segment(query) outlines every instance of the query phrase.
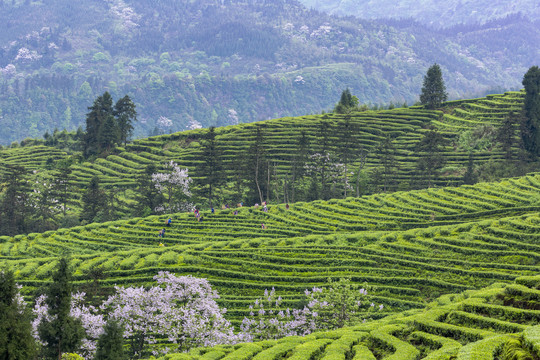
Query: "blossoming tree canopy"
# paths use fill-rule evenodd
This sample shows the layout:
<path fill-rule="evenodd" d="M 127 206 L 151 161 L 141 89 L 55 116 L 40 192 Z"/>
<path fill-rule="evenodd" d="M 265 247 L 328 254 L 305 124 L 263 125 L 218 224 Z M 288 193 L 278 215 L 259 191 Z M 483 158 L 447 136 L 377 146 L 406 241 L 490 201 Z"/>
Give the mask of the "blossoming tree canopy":
<path fill-rule="evenodd" d="M 189 189 L 192 179 L 189 177 L 187 168 L 182 169 L 173 161 L 165 164 L 164 171 L 162 172 L 152 174 L 152 181 L 158 191 L 162 194 L 167 194 L 167 210 L 186 210 L 187 199 L 191 198 L 191 193 Z M 155 209 L 158 210 L 165 210 L 165 208 Z"/>
<path fill-rule="evenodd" d="M 165 338 L 171 343 L 177 345 L 177 350 L 185 350 L 195 346 L 212 346 L 220 344 L 233 344 L 241 338 L 234 334 L 232 326 L 224 317 L 226 310 L 219 307 L 216 301 L 219 297 L 206 279 L 201 279 L 190 276 L 177 276 L 168 272 L 160 272 L 154 278 L 158 285 L 146 289 L 142 287 L 115 287 L 116 293 L 108 298 L 99 308 L 83 305 L 84 293 L 72 295 L 71 316 L 80 320 L 86 333 L 80 351 L 85 357 L 92 357 L 96 349 L 97 340 L 102 333 L 107 320 L 114 320 L 124 328 L 123 337 L 130 340 L 132 355 L 138 355 L 144 352 L 147 345 L 156 343 L 158 338 Z M 37 329 L 41 321 L 50 318 L 44 295 L 37 299 L 34 311 L 36 318 L 33 324 L 34 329 Z M 161 348 L 162 353 L 170 352 L 170 348 Z M 37 331 L 34 332 L 36 339 L 40 340 Z"/>

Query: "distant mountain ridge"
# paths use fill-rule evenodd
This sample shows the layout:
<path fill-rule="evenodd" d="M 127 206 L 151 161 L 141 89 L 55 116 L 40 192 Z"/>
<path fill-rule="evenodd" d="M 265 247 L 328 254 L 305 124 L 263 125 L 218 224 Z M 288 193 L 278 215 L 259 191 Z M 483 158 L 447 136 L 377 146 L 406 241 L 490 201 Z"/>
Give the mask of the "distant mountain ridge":
<path fill-rule="evenodd" d="M 436 61 L 441 64 L 451 98 L 461 98 L 520 88 L 522 75 L 538 58 L 538 50 L 530 44 L 540 43 L 540 31 L 536 24 L 527 20 L 511 19 L 469 29 L 434 33 L 429 28 L 413 22 L 377 21 L 338 18 L 306 8 L 294 0 L 270 1 L 211 0 L 195 1 L 160 0 L 151 3 L 141 0 L 79 1 L 52 0 L 45 2 L 1 1 L 0 17 L 0 145 L 28 137 L 38 137 L 55 128 L 72 130 L 83 124 L 88 107 L 97 96 L 108 90 L 115 99 L 127 93 L 136 102 L 140 120 L 136 125 L 135 136 L 172 132 L 190 128 L 225 125 L 319 112 L 332 108 L 344 88 L 349 87 L 362 103 L 380 104 L 416 102 L 425 70 Z"/>
<path fill-rule="evenodd" d="M 540 20 L 540 5 L 539 1 L 529 0 L 510 1 L 498 0 L 491 1 L 485 0 L 451 0 L 445 1 L 425 0 L 420 3 L 410 0 L 300 0 L 306 7 L 342 16 L 352 15 L 364 19 L 410 18 L 437 28 L 446 28 L 461 24 L 480 24 L 518 14 L 525 16 L 534 22 Z"/>

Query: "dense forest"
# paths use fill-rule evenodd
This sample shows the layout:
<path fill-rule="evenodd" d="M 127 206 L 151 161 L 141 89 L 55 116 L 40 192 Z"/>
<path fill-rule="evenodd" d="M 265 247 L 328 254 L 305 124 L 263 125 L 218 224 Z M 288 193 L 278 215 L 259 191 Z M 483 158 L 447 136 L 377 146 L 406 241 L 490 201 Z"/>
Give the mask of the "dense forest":
<path fill-rule="evenodd" d="M 4 144 L 53 132 L 55 128 L 73 130 L 82 125 L 92 99 L 107 90 L 115 99 L 128 94 L 137 105 L 139 120 L 135 125 L 134 136 L 138 137 L 201 127 L 218 126 L 319 112 L 333 108 L 340 90 L 349 87 L 364 104 L 412 103 L 417 102 L 423 75 L 432 62 L 441 64 L 451 99 L 521 88 L 520 77 L 537 57 L 537 49 L 529 45 L 540 42 L 540 31 L 535 23 L 520 17 L 511 17 L 482 25 L 437 32 L 411 21 L 373 21 L 334 17 L 308 9 L 294 0 L 272 1 L 182 1 L 162 0 L 150 3 L 141 0 L 81 1 L 50 0 L 39 2 L 13 0 L 0 2 L 0 124 L 0 143 Z"/>
<path fill-rule="evenodd" d="M 338 15 L 351 15 L 366 19 L 397 18 L 397 19 L 410 18 L 437 28 L 446 28 L 464 24 L 469 25 L 482 24 L 517 14 L 522 14 L 533 20 L 540 20 L 540 5 L 537 1 L 531 0 L 508 1 L 500 0 L 450 0 L 442 2 L 435 0 L 422 1 L 420 6 L 417 2 L 409 0 L 380 0 L 376 1 L 362 0 L 299 0 L 308 7 Z"/>

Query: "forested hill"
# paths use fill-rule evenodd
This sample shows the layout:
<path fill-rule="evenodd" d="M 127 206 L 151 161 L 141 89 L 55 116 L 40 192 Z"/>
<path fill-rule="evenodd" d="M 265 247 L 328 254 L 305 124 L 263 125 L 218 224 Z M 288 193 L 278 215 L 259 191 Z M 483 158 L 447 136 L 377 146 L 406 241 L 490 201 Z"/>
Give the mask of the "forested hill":
<path fill-rule="evenodd" d="M 415 23 L 389 23 L 334 17 L 308 9 L 295 0 L 269 1 L 210 0 L 198 1 L 161 0 L 149 2 L 144 0 L 78 1 L 57 0 L 37 1 L 0 1 L 0 145 L 29 136 L 38 137 L 55 128 L 72 130 L 83 124 L 87 108 L 95 97 L 107 90 L 117 99 L 127 93 L 137 105 L 139 120 L 135 129 L 136 136 L 171 132 L 202 126 L 235 124 L 285 116 L 315 113 L 332 108 L 344 88 L 349 87 L 363 104 L 416 102 L 425 70 L 436 61 L 441 64 L 451 98 L 468 97 L 494 90 L 519 88 L 523 74 L 538 57 L 538 50 L 530 44 L 540 44 L 540 29 L 524 19 L 510 19 L 465 31 L 436 33 Z"/>
<path fill-rule="evenodd" d="M 420 6 L 417 1 L 407 0 L 379 0 L 375 1 L 365 0 L 300 0 L 308 7 L 338 15 L 353 15 L 364 19 L 389 18 L 412 18 L 424 24 L 428 24 L 438 28 L 445 28 L 460 24 L 483 24 L 495 20 L 518 14 L 525 16 L 534 21 L 540 20 L 540 3 L 534 0 L 507 1 L 503 0 L 452 0 L 444 1 L 432 0 L 422 1 Z"/>

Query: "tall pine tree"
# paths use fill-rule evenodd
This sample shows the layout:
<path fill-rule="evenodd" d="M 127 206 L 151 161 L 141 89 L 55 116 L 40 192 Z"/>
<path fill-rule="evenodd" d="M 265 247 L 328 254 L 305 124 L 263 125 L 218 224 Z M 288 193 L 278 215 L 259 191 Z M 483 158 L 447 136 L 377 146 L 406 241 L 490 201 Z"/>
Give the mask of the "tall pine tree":
<path fill-rule="evenodd" d="M 98 135 L 98 152 L 109 151 L 117 143 L 119 136 L 119 132 L 116 120 L 112 114 L 106 117 L 99 130 Z"/>
<path fill-rule="evenodd" d="M 504 118 L 503 122 L 497 132 L 497 141 L 501 144 L 502 149 L 505 153 L 505 160 L 511 160 L 512 156 L 512 147 L 515 142 L 515 134 L 516 124 L 522 124 L 522 119 L 521 112 L 517 113 L 513 111 L 509 111 L 511 112 Z"/>
<path fill-rule="evenodd" d="M 306 134 L 305 131 L 301 131 L 300 137 L 297 139 L 296 146 L 296 150 L 293 156 L 291 166 L 291 202 L 295 202 L 297 198 L 297 194 L 298 190 L 306 171 L 305 167 L 309 160 L 309 145 L 310 147 L 309 139 Z"/>
<path fill-rule="evenodd" d="M 147 216 L 153 213 L 158 206 L 164 202 L 164 196 L 159 191 L 152 180 L 152 174 L 157 173 L 157 166 L 153 163 L 151 163 L 146 166 L 144 170 L 137 178 L 137 186 L 136 199 L 138 203 L 136 210 L 137 216 Z"/>
<path fill-rule="evenodd" d="M 422 91 L 420 97 L 420 101 L 426 108 L 430 109 L 434 109 L 438 107 L 447 100 L 447 96 L 446 89 L 442 76 L 442 72 L 440 66 L 435 63 L 428 69 L 427 73 L 424 78 L 423 83 Z"/>
<path fill-rule="evenodd" d="M 254 140 L 249 148 L 247 156 L 247 170 L 250 180 L 248 184 L 250 191 L 249 195 L 251 200 L 255 202 L 258 198 L 261 204 L 264 200 L 264 193 L 266 192 L 267 170 L 266 154 L 264 140 L 264 132 L 262 129 L 260 124 L 257 124 L 255 128 Z"/>
<path fill-rule="evenodd" d="M 125 146 L 128 140 L 132 134 L 134 128 L 133 124 L 137 119 L 136 105 L 134 103 L 128 95 L 126 95 L 117 101 L 114 108 L 114 116 L 115 116 L 118 129 L 118 139 L 120 143 L 124 143 Z"/>
<path fill-rule="evenodd" d="M 356 140 L 355 135 L 358 131 L 356 123 L 351 120 L 351 116 L 347 115 L 343 120 L 339 122 L 337 134 L 338 139 L 337 148 L 339 159 L 344 164 L 344 196 L 347 197 L 348 180 L 347 175 L 349 172 L 349 167 L 356 158 L 360 149 Z"/>
<path fill-rule="evenodd" d="M 123 347 L 124 341 L 123 334 L 123 330 L 121 326 L 118 322 L 112 321 L 108 321 L 104 327 L 104 333 L 99 337 L 97 345 L 96 353 L 93 360 L 121 360 L 125 359 L 125 356 Z"/>
<path fill-rule="evenodd" d="M 395 179 L 395 175 L 397 171 L 396 162 L 396 149 L 391 137 L 387 136 L 379 145 L 377 149 L 377 153 L 379 156 L 382 167 L 380 173 L 380 181 L 379 181 L 382 186 L 382 191 L 386 192 L 392 189 L 394 185 Z"/>
<path fill-rule="evenodd" d="M 67 204 L 71 197 L 70 192 L 72 186 L 69 181 L 74 177 L 71 175 L 72 169 L 68 166 L 62 166 L 54 173 L 53 188 L 53 192 L 54 196 L 62 206 L 62 212 L 65 217 L 66 214 Z"/>
<path fill-rule="evenodd" d="M 72 275 L 69 266 L 68 258 L 62 257 L 59 261 L 57 268 L 52 277 L 53 282 L 51 283 L 46 291 L 48 310 L 50 321 L 44 319 L 38 327 L 38 331 L 40 339 L 47 344 L 44 349 L 44 355 L 50 359 L 61 359 L 62 353 L 69 352 L 76 352 L 80 349 L 81 341 L 85 334 L 84 330 L 79 319 L 76 319 L 70 316 L 72 286 L 71 279 Z"/>
<path fill-rule="evenodd" d="M 418 153 L 417 169 L 420 176 L 420 181 L 426 184 L 428 188 L 431 187 L 435 176 L 437 172 L 444 164 L 444 159 L 442 155 L 446 141 L 442 135 L 435 128 L 431 128 L 428 132 L 424 133 L 423 137 L 417 145 L 416 149 Z"/>
<path fill-rule="evenodd" d="M 33 209 L 30 203 L 30 193 L 31 189 L 28 180 L 28 172 L 23 166 L 6 164 L 3 175 L 0 179 L 0 190 L 4 190 L 2 199 L 0 197 L 0 234 L 7 235 L 14 235 L 28 231 L 30 217 Z"/>
<path fill-rule="evenodd" d="M 208 199 L 210 207 L 212 207 L 214 198 L 215 189 L 225 183 L 226 179 L 223 166 L 222 152 L 216 139 L 215 127 L 211 126 L 205 135 L 205 139 L 202 143 L 202 158 L 203 162 L 199 168 L 202 176 L 200 177 L 201 191 L 202 195 Z"/>
<path fill-rule="evenodd" d="M 106 91 L 103 95 L 96 98 L 92 106 L 88 108 L 90 110 L 86 117 L 86 132 L 83 141 L 83 152 L 86 157 L 98 154 L 101 149 L 100 145 L 104 141 L 99 137 L 104 135 L 102 127 L 105 122 L 112 117 L 114 122 L 113 107 L 113 103 L 111 95 Z M 117 132 L 113 131 L 116 136 Z"/>
<path fill-rule="evenodd" d="M 540 155 L 540 68 L 537 66 L 532 66 L 524 76 L 522 83 L 524 85 L 526 94 L 525 98 L 524 109 L 525 118 L 521 126 L 521 132 L 524 148 L 534 156 Z"/>
<path fill-rule="evenodd" d="M 21 303 L 17 300 L 18 290 L 14 278 L 13 272 L 0 270 L 0 359 L 5 360 L 28 360 L 33 358 L 36 348 L 36 344 L 32 335 L 32 330 L 30 316 L 28 309 Z"/>
<path fill-rule="evenodd" d="M 101 189 L 98 176 L 91 177 L 91 179 L 87 189 L 82 196 L 82 204 L 83 210 L 81 215 L 81 219 L 90 222 L 92 222 L 98 213 L 103 210 L 106 202 L 105 193 L 103 189 Z"/>

